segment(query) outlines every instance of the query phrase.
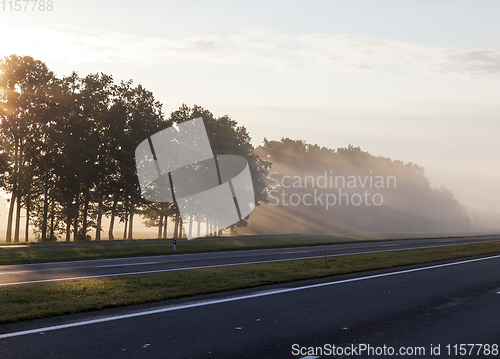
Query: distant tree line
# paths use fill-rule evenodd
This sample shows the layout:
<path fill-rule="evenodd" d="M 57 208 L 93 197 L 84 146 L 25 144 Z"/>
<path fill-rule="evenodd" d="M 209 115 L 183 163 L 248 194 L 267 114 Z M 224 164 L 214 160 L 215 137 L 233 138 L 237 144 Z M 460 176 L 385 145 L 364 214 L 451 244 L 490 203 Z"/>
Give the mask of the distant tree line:
<path fill-rule="evenodd" d="M 372 155 L 352 145 L 344 148 L 333 149 L 307 143 L 303 141 L 284 138 L 279 141 L 265 140 L 263 145 L 256 149 L 256 153 L 272 163 L 272 179 L 269 205 L 259 207 L 254 211 L 247 227 L 242 229 L 240 233 L 346 233 L 395 233 L 457 231 L 468 231 L 470 223 L 466 210 L 446 187 L 432 188 L 423 168 L 415 164 Z M 325 177 L 325 170 L 329 179 L 337 176 L 346 182 L 340 181 L 337 188 L 334 181 L 333 188 L 311 188 L 311 182 L 296 182 L 294 187 L 294 175 L 298 179 Z M 314 204 L 314 190 L 318 193 L 330 193 L 336 196 L 337 203 L 327 208 L 319 201 Z M 383 198 L 383 205 L 365 205 L 365 190 L 371 195 L 378 193 L 377 201 Z M 361 205 L 346 204 L 346 200 L 339 197 L 339 189 L 344 196 L 364 200 Z M 378 178 L 391 178 L 390 185 L 376 186 Z M 348 178 L 356 178 L 356 188 L 349 186 Z M 278 196 L 284 192 L 287 196 L 284 201 Z M 308 202 L 297 201 L 305 197 Z M 294 199 L 296 204 L 290 202 L 290 198 Z M 284 189 L 282 179 L 286 179 Z M 324 194 L 322 200 L 326 201 Z"/>
<path fill-rule="evenodd" d="M 173 124 L 203 116 L 214 152 L 218 154 L 230 153 L 243 155 L 248 159 L 253 178 L 257 201 L 265 200 L 267 170 L 270 165 L 254 154 L 247 131 L 227 116 L 216 118 L 208 111 L 195 105 L 192 109 L 184 105 L 168 118 L 164 116 L 161 105 L 150 92 L 140 85 L 133 86 L 132 80 L 115 84 L 112 76 L 101 73 L 91 74 L 81 78 L 77 73 L 58 79 L 44 63 L 31 57 L 13 55 L 0 60 L 0 187 L 10 194 L 7 224 L 6 242 L 18 242 L 23 231 L 27 241 L 31 227 L 42 241 L 63 238 L 67 241 L 89 239 L 88 231 L 96 229 L 95 239 L 100 241 L 104 216 L 109 218 L 108 238 L 115 239 L 114 226 L 116 219 L 125 223 L 124 239 L 133 239 L 133 221 L 135 213 L 143 215 L 147 224 L 157 226 L 159 238 L 166 236 L 167 218 L 174 217 L 176 234 L 180 236 L 182 232 L 178 210 L 173 203 L 158 204 L 145 202 L 141 197 L 136 172 L 134 155 L 136 146 L 149 136 Z M 21 208 L 26 213 L 25 228 L 20 228 Z"/>

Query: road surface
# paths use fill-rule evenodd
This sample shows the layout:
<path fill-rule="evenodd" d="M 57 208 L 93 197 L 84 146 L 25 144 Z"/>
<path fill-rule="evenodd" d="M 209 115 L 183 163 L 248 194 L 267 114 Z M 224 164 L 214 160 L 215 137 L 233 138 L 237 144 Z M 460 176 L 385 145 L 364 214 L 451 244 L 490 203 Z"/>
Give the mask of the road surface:
<path fill-rule="evenodd" d="M 362 273 L 309 281 L 305 281 L 178 300 L 158 304 L 111 310 L 0 326 L 0 353 L 1 358 L 205 358 L 273 358 L 333 358 L 342 357 L 308 352 L 312 348 L 357 348 L 358 358 L 389 358 L 394 356 L 383 355 L 377 356 L 358 351 L 363 348 L 381 349 L 419 353 L 410 357 L 429 358 L 499 358 L 496 348 L 500 343 L 500 255 L 480 258 Z M 455 355 L 461 344 L 475 344 L 473 355 Z M 440 355 L 431 355 L 430 349 L 440 348 Z"/>
<path fill-rule="evenodd" d="M 188 254 L 94 260 L 0 266 L 0 287 L 4 286 L 64 280 L 162 272 L 193 269 L 197 268 L 280 261 L 337 256 L 353 254 L 382 252 L 400 250 L 426 248 L 485 242 L 500 241 L 500 236 L 491 236 L 487 237 L 471 237 L 386 241 L 375 242 L 303 247 L 285 248 Z"/>

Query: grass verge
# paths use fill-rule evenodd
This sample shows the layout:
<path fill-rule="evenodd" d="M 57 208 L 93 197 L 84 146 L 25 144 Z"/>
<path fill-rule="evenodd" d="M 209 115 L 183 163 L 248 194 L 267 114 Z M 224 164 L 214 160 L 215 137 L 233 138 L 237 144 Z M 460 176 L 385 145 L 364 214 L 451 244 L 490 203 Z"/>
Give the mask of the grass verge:
<path fill-rule="evenodd" d="M 305 260 L 214 268 L 110 278 L 92 279 L 0 287 L 0 323 L 12 322 L 128 305 L 160 301 L 176 298 L 259 286 L 357 272 L 473 256 L 500 253 L 500 242 L 445 247 L 358 255 Z"/>

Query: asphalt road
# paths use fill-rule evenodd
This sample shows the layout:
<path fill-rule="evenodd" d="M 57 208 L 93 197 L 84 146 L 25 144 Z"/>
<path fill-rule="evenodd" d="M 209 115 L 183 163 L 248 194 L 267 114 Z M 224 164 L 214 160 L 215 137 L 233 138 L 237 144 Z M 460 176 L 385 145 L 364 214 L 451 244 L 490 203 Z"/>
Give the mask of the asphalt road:
<path fill-rule="evenodd" d="M 456 261 L 435 265 L 416 266 L 315 280 L 173 301 L 167 303 L 28 322 L 0 326 L 0 358 L 15 358 L 227 358 L 330 358 L 339 356 L 308 354 L 309 347 L 346 347 L 377 351 L 393 348 L 396 354 L 401 350 L 419 352 L 411 357 L 428 358 L 495 358 L 499 356 L 492 345 L 500 345 L 500 255 L 469 260 Z M 455 344 L 459 354 L 460 344 L 491 345 L 487 352 L 484 347 L 474 346 L 472 355 L 455 355 Z M 391 358 L 389 355 L 369 355 L 366 351 L 355 358 Z M 431 348 L 440 348 L 440 355 L 430 353 Z"/>
<path fill-rule="evenodd" d="M 228 266 L 242 264 L 316 258 L 354 254 L 446 246 L 470 243 L 500 241 L 500 236 L 491 236 L 487 237 L 470 237 L 390 241 L 319 246 L 238 251 L 140 257 L 99 260 L 93 260 L 0 266 L 0 286 L 15 285 L 73 279 L 161 272 L 219 266 Z"/>

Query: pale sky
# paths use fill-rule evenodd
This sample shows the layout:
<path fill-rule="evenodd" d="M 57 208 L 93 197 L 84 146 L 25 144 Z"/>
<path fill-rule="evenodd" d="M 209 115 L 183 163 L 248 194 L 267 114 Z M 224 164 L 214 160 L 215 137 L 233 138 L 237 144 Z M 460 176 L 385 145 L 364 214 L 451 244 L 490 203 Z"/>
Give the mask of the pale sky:
<path fill-rule="evenodd" d="M 255 145 L 261 144 L 264 137 L 278 140 L 284 136 L 332 148 L 344 147 L 351 144 L 371 153 L 418 164 L 424 167 L 433 186 L 447 185 L 464 205 L 477 208 L 500 207 L 500 105 L 498 97 L 500 92 L 500 2 L 494 1 L 244 1 L 141 1 L 53 0 L 53 11 L 30 11 L 0 11 L 0 57 L 12 54 L 29 55 L 43 61 L 60 77 L 75 71 L 83 76 L 92 72 L 111 73 L 117 81 L 131 79 L 152 91 L 167 115 L 183 104 L 204 106 L 218 116 L 227 114 L 247 128 Z"/>

